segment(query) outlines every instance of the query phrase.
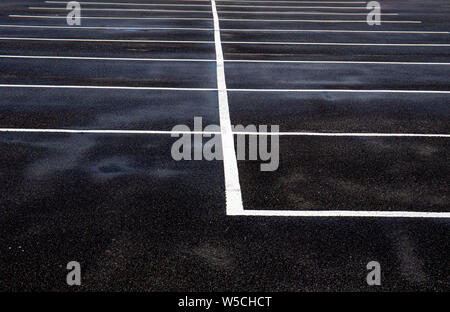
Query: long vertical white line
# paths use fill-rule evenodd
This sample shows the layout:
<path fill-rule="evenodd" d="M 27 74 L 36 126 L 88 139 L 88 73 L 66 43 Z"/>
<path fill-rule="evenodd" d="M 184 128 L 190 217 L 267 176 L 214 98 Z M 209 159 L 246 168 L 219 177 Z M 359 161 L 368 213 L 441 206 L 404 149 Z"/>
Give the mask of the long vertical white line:
<path fill-rule="evenodd" d="M 221 133 L 225 182 L 226 204 L 226 215 L 240 215 L 244 212 L 243 208 L 241 190 L 239 180 L 237 161 L 234 145 L 234 139 L 232 130 L 229 110 L 224 68 L 224 60 L 223 56 L 219 20 L 215 0 L 211 0 L 214 25 L 214 34 L 216 55 L 217 77 L 218 96 L 220 120 Z"/>

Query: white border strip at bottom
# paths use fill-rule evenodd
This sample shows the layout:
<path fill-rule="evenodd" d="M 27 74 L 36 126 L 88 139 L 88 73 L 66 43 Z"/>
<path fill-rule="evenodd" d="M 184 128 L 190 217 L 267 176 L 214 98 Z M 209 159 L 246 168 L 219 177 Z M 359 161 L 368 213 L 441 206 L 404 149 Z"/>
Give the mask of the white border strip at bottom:
<path fill-rule="evenodd" d="M 360 217 L 405 218 L 450 218 L 450 212 L 428 212 L 406 211 L 359 211 L 341 210 L 313 211 L 309 210 L 305 211 L 293 210 L 245 210 L 235 213 L 227 211 L 227 216 L 256 216 L 291 217 Z"/>

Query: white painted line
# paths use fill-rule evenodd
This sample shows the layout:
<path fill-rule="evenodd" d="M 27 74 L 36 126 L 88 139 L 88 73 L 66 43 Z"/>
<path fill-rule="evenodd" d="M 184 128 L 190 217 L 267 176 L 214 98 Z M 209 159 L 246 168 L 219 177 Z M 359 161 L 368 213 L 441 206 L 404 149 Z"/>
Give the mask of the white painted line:
<path fill-rule="evenodd" d="M 248 14 L 271 15 L 344 15 L 363 16 L 367 16 L 367 13 L 363 12 L 359 13 L 335 12 L 295 12 L 259 11 L 221 11 L 220 14 Z M 83 11 L 104 11 L 111 12 L 109 11 L 132 12 L 158 12 L 191 13 L 200 13 L 211 14 L 211 12 L 202 10 L 188 10 L 154 9 L 134 9 L 112 8 L 83 8 Z M 67 11 L 67 8 L 43 7 L 29 7 L 30 10 L 48 10 Z M 398 16 L 398 13 L 382 13 L 381 16 Z"/>
<path fill-rule="evenodd" d="M 367 2 L 359 1 L 245 1 L 225 0 L 221 0 L 217 2 L 228 2 L 251 3 L 301 3 L 312 4 L 316 3 L 321 4 L 364 4 Z M 91 5 L 118 5 L 127 6 L 125 5 L 132 6 L 148 6 L 155 5 L 166 6 L 170 5 L 183 6 L 200 6 L 196 4 L 154 4 L 140 3 L 118 2 L 92 2 L 79 2 L 80 4 Z M 67 4 L 69 1 L 45 1 L 46 3 L 57 4 Z M 208 2 L 211 0 L 190 0 L 187 2 Z M 171 0 L 171 2 L 177 2 L 177 0 Z M 204 6 L 212 6 L 209 4 L 207 5 L 201 5 Z"/>
<path fill-rule="evenodd" d="M 96 86 L 88 85 L 90 86 L 84 85 L 43 85 L 21 84 L 0 84 L 0 88 L 44 88 L 67 89 L 94 89 L 117 90 L 151 90 L 184 91 L 217 91 L 217 88 L 186 88 L 164 87 L 139 87 L 117 86 Z"/>
<path fill-rule="evenodd" d="M 377 33 L 409 34 L 436 34 L 449 35 L 450 32 L 438 31 L 415 31 L 407 30 L 403 31 L 399 30 L 381 31 L 371 30 L 330 30 L 326 29 L 322 30 L 295 29 L 226 29 L 222 28 L 221 31 L 224 32 L 284 32 L 315 32 L 322 33 L 320 32 L 327 33 L 372 33 L 379 34 Z"/>
<path fill-rule="evenodd" d="M 324 92 L 347 93 L 401 93 L 422 94 L 450 94 L 450 91 L 444 90 L 441 91 L 437 90 L 370 90 L 348 89 L 230 89 L 229 87 L 228 92 L 305 92 L 303 93 L 312 92 L 316 92 L 320 93 Z"/>
<path fill-rule="evenodd" d="M 0 55 L 0 58 L 35 59 L 45 59 L 68 60 L 89 60 L 112 61 L 137 61 L 160 62 L 216 62 L 216 60 L 200 59 L 166 59 L 144 58 L 129 58 L 107 57 L 87 57 L 65 56 L 39 56 L 17 55 Z"/>
<path fill-rule="evenodd" d="M 226 203 L 226 215 L 233 215 L 243 213 L 243 208 L 242 199 L 237 162 L 234 145 L 234 138 L 232 131 L 231 123 L 228 104 L 227 88 L 225 79 L 224 64 L 219 23 L 215 0 L 211 0 L 212 9 L 214 21 L 214 33 L 216 53 L 217 69 L 217 79 L 220 121 L 223 156 L 223 160 L 225 181 Z"/>
<path fill-rule="evenodd" d="M 285 217 L 372 217 L 377 218 L 381 217 L 386 218 L 450 218 L 450 212 L 428 212 L 406 211 L 363 211 L 339 210 L 317 211 L 312 211 L 308 210 L 304 211 L 290 210 L 245 210 L 240 213 L 235 215 L 242 216 L 262 216 Z"/>
<path fill-rule="evenodd" d="M 36 25 L 0 25 L 0 28 L 31 28 L 54 29 L 76 29 L 81 30 L 85 29 L 90 30 L 96 29 L 101 30 L 169 30 L 184 31 L 182 30 L 191 31 L 213 31 L 213 28 L 197 28 L 175 27 L 140 27 L 98 26 L 58 26 Z M 287 32 L 306 32 L 329 33 L 372 33 L 376 34 L 380 33 L 407 34 L 432 34 L 449 35 L 450 32 L 438 31 L 414 31 L 410 30 L 402 31 L 385 31 L 363 30 L 326 30 L 328 29 L 320 30 L 296 29 L 223 29 L 222 27 L 221 32 Z"/>
<path fill-rule="evenodd" d="M 408 43 L 402 44 L 398 43 L 345 43 L 335 42 L 331 43 L 327 42 L 256 42 L 251 42 L 229 41 L 224 41 L 223 44 L 232 44 L 255 45 L 302 45 L 325 46 L 380 46 L 393 47 L 391 46 L 400 47 L 450 47 L 450 44 L 424 44 Z"/>
<path fill-rule="evenodd" d="M 89 60 L 112 61 L 137 61 L 160 62 L 216 62 L 216 60 L 210 59 L 169 59 L 147 58 L 131 58 L 109 57 L 95 57 L 73 56 L 53 56 L 19 55 L 0 55 L 0 58 L 25 59 L 45 59 L 68 60 Z M 314 64 L 352 64 L 385 65 L 418 65 L 441 66 L 450 66 L 450 63 L 420 62 L 397 62 L 365 61 L 301 61 L 267 60 L 224 60 L 225 63 L 271 63 Z"/>
<path fill-rule="evenodd" d="M 304 60 L 306 61 L 291 60 L 293 61 L 287 60 L 240 60 L 227 60 L 224 62 L 237 63 L 276 63 L 299 64 L 351 64 L 384 65 L 419 65 L 442 66 L 450 66 L 450 63 L 428 62 L 410 62 L 376 61 L 312 61 Z"/>
<path fill-rule="evenodd" d="M 51 133 L 98 133 L 113 134 L 117 133 L 119 134 L 123 133 L 136 134 L 170 134 L 175 133 L 184 134 L 182 133 L 191 134 L 221 134 L 221 131 L 181 131 L 167 130 L 169 131 L 161 130 L 116 130 L 108 129 L 110 130 L 100 129 L 50 129 L 28 128 L 0 128 L 0 132 L 21 132 L 44 133 L 48 132 Z M 252 135 L 256 136 L 260 135 L 269 136 L 267 135 L 278 136 L 325 136 L 348 137 L 420 137 L 443 138 L 450 138 L 450 134 L 412 134 L 390 133 L 330 133 L 308 132 L 281 132 L 277 133 L 273 132 L 233 132 L 233 135 Z"/>
<path fill-rule="evenodd" d="M 7 88 L 58 88 L 65 89 L 63 88 L 74 89 L 107 89 L 130 90 L 162 90 L 185 91 L 217 91 L 217 88 L 187 88 L 165 87 L 139 87 L 117 86 L 109 86 L 65 85 L 52 85 L 30 84 L 0 84 L 0 87 Z M 341 89 L 232 89 L 226 88 L 227 92 L 305 92 L 303 93 L 312 92 L 325 92 L 348 93 L 400 93 L 423 94 L 450 94 L 450 91 L 424 90 L 363 90 Z"/>
<path fill-rule="evenodd" d="M 193 44 L 213 44 L 215 41 L 189 41 L 167 40 L 147 40 L 117 39 L 100 39 L 78 38 L 42 38 L 26 37 L 28 38 L 20 37 L 0 37 L 0 40 L 7 40 L 30 41 L 53 41 L 76 42 L 107 42 L 130 43 L 170 43 Z"/>
<path fill-rule="evenodd" d="M 324 4 L 322 3 L 329 4 L 366 4 L 366 2 L 360 1 L 275 1 L 253 1 L 245 0 L 247 1 L 227 0 L 219 0 L 216 2 L 229 2 L 250 3 L 310 3 L 315 4 L 313 3 Z"/>
<path fill-rule="evenodd" d="M 74 129 L 41 129 L 19 128 L 0 128 L 0 132 L 5 132 L 28 133 L 63 133 L 86 134 L 206 134 L 211 135 L 216 134 L 220 134 L 220 132 L 210 131 L 178 131 L 148 130 L 96 130 Z"/>
<path fill-rule="evenodd" d="M 367 20 L 323 20 L 301 19 L 303 20 L 297 19 L 296 20 L 280 19 L 276 20 L 272 19 L 245 19 L 225 18 L 221 18 L 220 21 L 226 21 L 249 22 L 277 22 L 300 23 L 362 23 L 367 24 Z M 383 20 L 383 24 L 421 24 L 421 21 L 406 21 L 408 20 L 403 21 Z"/>
<path fill-rule="evenodd" d="M 168 4 L 162 3 L 158 4 L 138 3 L 115 2 L 86 2 L 80 1 L 78 2 L 82 5 L 109 5 L 130 6 L 181 6 L 185 7 L 194 6 L 209 7 L 212 5 L 208 4 Z M 53 4 L 66 4 L 69 2 L 67 1 L 45 1 L 46 3 Z M 201 2 L 203 1 L 195 0 L 196 1 L 191 0 L 188 2 Z M 209 2 L 209 0 L 204 0 L 205 2 Z"/>
<path fill-rule="evenodd" d="M 242 131 L 244 132 L 234 132 L 235 135 L 253 135 L 276 136 L 306 136 L 345 137 L 417 137 L 440 138 L 450 138 L 450 134 L 434 134 L 412 133 L 348 133 L 326 132 L 248 132 Z"/>
<path fill-rule="evenodd" d="M 212 18 L 200 18 L 196 17 L 190 18 L 179 17 L 181 18 L 173 17 L 94 17 L 82 16 L 79 18 L 86 19 L 91 19 L 96 20 L 94 19 L 103 20 L 212 20 Z M 53 16 L 31 15 L 9 15 L 9 17 L 14 18 L 28 18 L 51 19 L 65 19 L 68 17 L 64 16 Z"/>
<path fill-rule="evenodd" d="M 174 27 L 122 27 L 116 26 L 118 27 L 112 26 L 58 26 L 36 25 L 0 25 L 0 28 L 30 28 L 53 29 L 74 29 L 81 30 L 85 29 L 90 30 L 169 30 L 184 31 L 182 30 L 189 31 L 213 31 L 213 28 L 196 28 Z"/>
<path fill-rule="evenodd" d="M 191 41 L 169 40 L 147 40 L 117 39 L 101 39 L 79 38 L 48 38 L 26 37 L 0 37 L 0 40 L 34 41 L 53 41 L 76 42 L 108 42 L 131 43 L 169 43 L 192 44 L 211 44 L 215 41 Z M 315 45 L 319 46 L 323 45 L 328 46 L 330 45 L 335 46 L 383 46 L 414 47 L 450 47 L 450 44 L 402 44 L 380 43 L 333 43 L 311 42 L 251 42 L 229 41 L 223 41 L 222 44 L 231 44 L 254 45 Z"/>
<path fill-rule="evenodd" d="M 356 10 L 360 10 L 367 11 L 366 7 L 345 7 L 325 6 L 277 6 L 257 5 L 230 5 L 226 4 L 228 5 L 217 5 L 217 7 L 230 7 L 251 8 L 269 8 L 286 9 L 284 8 L 291 9 L 331 9 Z"/>
<path fill-rule="evenodd" d="M 362 12 L 360 13 L 336 12 L 322 12 L 318 11 L 314 12 L 308 12 L 294 11 L 288 12 L 268 11 L 221 11 L 218 13 L 223 14 L 248 14 L 271 15 L 340 15 L 363 16 L 367 16 L 367 13 Z M 397 16 L 400 14 L 396 13 L 383 13 L 379 15 L 382 16 Z"/>
<path fill-rule="evenodd" d="M 166 12 L 193 13 L 204 13 L 210 15 L 211 13 L 210 11 L 200 10 L 179 10 L 173 9 L 175 10 L 167 9 L 133 9 L 113 8 L 82 8 L 82 11 L 107 11 L 134 12 Z M 43 7 L 29 7 L 30 10 L 52 10 L 67 11 L 67 9 L 65 8 Z"/>

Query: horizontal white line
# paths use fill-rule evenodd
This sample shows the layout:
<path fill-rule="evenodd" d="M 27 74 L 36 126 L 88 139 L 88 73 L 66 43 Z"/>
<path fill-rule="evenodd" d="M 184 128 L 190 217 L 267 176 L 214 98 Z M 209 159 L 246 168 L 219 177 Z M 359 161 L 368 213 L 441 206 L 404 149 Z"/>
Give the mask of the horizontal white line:
<path fill-rule="evenodd" d="M 116 2 L 118 3 L 110 2 L 78 2 L 82 5 L 111 5 L 132 6 L 181 6 L 185 7 L 192 6 L 196 6 L 209 7 L 212 5 L 208 4 L 166 4 L 162 3 L 158 4 L 138 3 L 126 3 Z M 45 1 L 46 3 L 57 4 L 66 4 L 69 2 L 67 1 Z M 189 2 L 202 2 L 204 1 L 198 1 L 200 0 L 192 1 L 192 0 Z M 209 2 L 209 0 L 205 0 L 204 2 L 208 2 Z"/>
<path fill-rule="evenodd" d="M 167 131 L 161 130 L 118 130 L 92 129 L 47 129 L 25 128 L 0 128 L 0 132 L 25 132 L 44 133 L 48 132 L 53 133 L 108 133 L 112 134 L 117 133 L 144 134 L 170 134 L 174 133 L 187 134 L 221 134 L 221 131 L 175 131 L 171 130 Z M 237 132 L 233 132 L 234 135 L 241 135 L 286 136 L 323 136 L 346 137 L 420 137 L 443 138 L 450 138 L 450 134 L 413 134 L 391 133 L 331 133 L 309 132 Z"/>
<path fill-rule="evenodd" d="M 372 217 L 395 218 L 450 218 L 450 212 L 428 212 L 406 211 L 355 211 L 347 210 L 349 211 L 341 210 L 315 211 L 277 210 L 244 210 L 234 214 L 229 214 L 227 215 L 242 216 L 258 216 L 301 217 Z"/>
<path fill-rule="evenodd" d="M 0 25 L 0 28 L 31 28 L 54 29 L 85 29 L 90 30 L 95 29 L 104 30 L 102 29 L 111 30 L 175 30 L 180 31 L 184 30 L 187 31 L 213 31 L 213 28 L 197 28 L 175 27 L 137 27 L 101 26 L 58 26 L 36 25 Z M 221 29 L 221 32 L 292 32 L 296 32 L 341 33 L 376 33 L 374 34 L 383 33 L 406 34 L 436 34 L 449 35 L 450 32 L 438 31 L 398 31 L 395 30 L 391 31 L 358 30 L 326 30 L 328 29 L 320 30 L 296 29 Z"/>
<path fill-rule="evenodd" d="M 227 91 L 232 92 L 305 92 L 303 93 L 312 92 L 325 92 L 348 93 L 401 93 L 424 94 L 450 94 L 450 91 L 424 90 L 368 90 L 346 89 L 227 89 Z M 0 87 L 7 88 L 54 88 L 85 89 L 108 89 L 141 90 L 169 90 L 192 91 L 217 91 L 217 88 L 186 88 L 164 87 L 139 87 L 117 86 L 108 86 L 64 85 L 45 85 L 35 84 L 37 85 L 29 84 L 0 84 Z"/>
<path fill-rule="evenodd" d="M 305 92 L 303 93 L 312 92 L 317 92 L 319 93 L 324 92 L 347 93 L 401 93 L 422 94 L 450 94 L 450 91 L 445 90 L 441 91 L 435 90 L 369 90 L 347 89 L 230 89 L 229 87 L 228 91 L 231 92 Z"/>
<path fill-rule="evenodd" d="M 309 19 L 305 20 L 279 20 L 257 19 L 233 19 L 221 18 L 220 21 L 228 21 L 251 22 L 285 22 L 308 23 L 367 23 L 367 20 L 313 20 Z M 107 17 L 101 16 L 97 17 L 89 16 L 81 16 L 80 19 L 87 19 L 110 20 L 212 20 L 212 18 L 208 18 L 194 17 L 190 18 L 180 17 Z M 51 19 L 66 19 L 66 16 L 54 16 L 32 15 L 9 15 L 9 17 L 14 18 L 28 18 Z M 385 20 L 382 22 L 386 24 L 388 23 L 415 24 L 419 24 L 423 22 L 419 21 L 395 21 Z"/>
<path fill-rule="evenodd" d="M 269 8 L 286 9 L 284 8 L 291 9 L 335 9 L 354 10 L 362 10 L 367 11 L 366 7 L 344 7 L 324 6 L 277 6 L 257 5 L 217 5 L 217 7 L 230 7 L 251 8 Z"/>
<path fill-rule="evenodd" d="M 450 63 L 428 62 L 409 62 L 375 61 L 312 61 L 304 60 L 306 61 L 286 60 L 241 60 L 235 59 L 237 60 L 226 60 L 226 62 L 239 63 L 284 63 L 291 64 L 289 63 L 296 64 L 365 64 L 372 65 L 370 64 L 379 65 L 422 65 L 445 66 L 449 66 Z"/>
<path fill-rule="evenodd" d="M 214 62 L 217 60 L 199 59 L 166 59 L 144 58 L 129 58 L 107 57 L 87 57 L 65 56 L 41 56 L 19 55 L 0 55 L 0 58 L 7 58 L 30 59 L 45 59 L 78 60 L 99 60 L 104 61 L 102 60 L 109 61 L 139 61 L 160 62 Z"/>
<path fill-rule="evenodd" d="M 203 13 L 211 15 L 212 13 L 208 10 L 181 10 L 173 9 L 175 10 L 169 9 L 134 9 L 112 8 L 82 8 L 82 11 L 107 11 L 134 12 L 169 12 L 190 13 Z M 29 7 L 30 10 L 52 10 L 67 11 L 67 9 L 65 8 L 43 7 Z"/>
<path fill-rule="evenodd" d="M 261 11 L 222 11 L 217 13 L 230 14 L 245 14 L 280 15 L 342 15 L 363 16 L 367 16 L 366 12 L 357 13 L 337 12 L 293 12 Z M 138 12 L 163 12 L 196 13 L 200 13 L 211 14 L 211 11 L 199 10 L 182 10 L 160 9 L 134 9 L 112 8 L 83 8 L 83 11 L 103 11 Z M 34 10 L 52 10 L 67 11 L 67 8 L 41 7 L 29 7 L 29 9 Z M 386 16 L 398 16 L 398 13 L 383 13 L 379 15 Z"/>
<path fill-rule="evenodd" d="M 407 31 L 395 30 L 385 31 L 363 30 L 326 30 L 328 29 L 320 30 L 294 29 L 232 29 L 221 29 L 222 32 L 307 32 L 342 33 L 386 33 L 409 34 L 438 34 L 449 35 L 450 32 L 438 31 L 413 31 L 405 30 Z"/>
<path fill-rule="evenodd" d="M 87 19 L 110 20 L 212 20 L 212 18 L 203 18 L 195 17 L 191 18 L 177 17 L 94 17 L 82 16 L 79 18 L 83 19 Z M 9 15 L 9 17 L 14 18 L 28 18 L 51 19 L 65 19 L 68 17 L 64 16 L 52 16 L 30 15 Z"/>
<path fill-rule="evenodd" d="M 26 55 L 0 55 L 0 58 L 37 59 L 85 60 L 126 61 L 138 61 L 161 62 L 217 62 L 213 59 L 169 59 L 147 58 L 131 58 L 109 57 L 95 57 L 73 56 L 48 56 Z M 316 64 L 351 64 L 398 65 L 421 65 L 444 66 L 450 66 L 450 63 L 420 62 L 397 62 L 365 61 L 306 61 L 262 60 L 224 60 L 224 62 L 231 63 L 271 63 Z"/>
<path fill-rule="evenodd" d="M 148 130 L 88 130 L 66 129 L 37 129 L 15 128 L 0 128 L 0 132 L 38 133 L 68 133 L 91 134 L 211 134 L 221 134 L 217 131 L 178 131 Z"/>
<path fill-rule="evenodd" d="M 228 2 L 251 3 L 295 3 L 316 4 L 314 3 L 321 4 L 364 4 L 367 2 L 359 1 L 238 1 L 230 0 L 232 1 L 224 0 L 223 0 L 217 2 Z M 167 6 L 211 6 L 210 4 L 206 5 L 190 4 L 163 4 L 165 3 L 157 4 L 139 3 L 117 2 L 79 2 L 80 4 L 89 5 L 106 5 L 139 6 L 150 6 L 154 5 Z M 65 4 L 69 1 L 45 1 L 46 3 L 57 4 Z M 187 2 L 210 2 L 210 0 L 191 0 Z M 177 2 L 176 0 L 172 0 L 172 2 Z"/>
<path fill-rule="evenodd" d="M 82 85 L 42 85 L 20 84 L 0 84 L 0 88 L 44 88 L 67 89 L 100 89 L 123 90 L 156 90 L 179 91 L 217 91 L 217 88 L 187 88 L 165 87 L 139 87 L 117 86 L 96 86 L 88 85 L 90 86 Z"/>
<path fill-rule="evenodd" d="M 78 38 L 46 38 L 24 37 L 0 37 L 1 40 L 46 41 L 80 42 L 108 42 L 131 43 L 170 43 L 193 44 L 213 44 L 215 41 L 192 41 L 170 40 L 143 40 L 121 39 L 100 39 Z M 251 42 L 229 41 L 222 41 L 222 44 L 232 44 L 255 45 L 315 45 L 319 46 L 323 45 L 328 46 L 330 45 L 335 46 L 388 46 L 411 47 L 450 47 L 450 44 L 402 44 L 380 43 L 333 43 L 311 42 Z"/>
<path fill-rule="evenodd" d="M 336 12 L 318 12 L 314 11 L 308 12 L 302 11 L 304 12 L 298 11 L 285 12 L 269 11 L 220 11 L 219 14 L 249 14 L 272 15 L 340 15 L 363 16 L 367 16 L 367 13 L 362 12 L 360 13 Z M 380 16 L 397 16 L 400 14 L 396 13 L 381 13 Z"/>
<path fill-rule="evenodd" d="M 7 40 L 40 41 L 54 41 L 77 42 L 109 42 L 132 43 L 170 43 L 193 44 L 213 44 L 215 41 L 190 41 L 168 40 L 147 40 L 117 39 L 100 39 L 78 38 L 40 38 L 26 37 L 28 38 L 20 37 L 0 37 L 0 40 Z"/>
<path fill-rule="evenodd" d="M 331 43 L 327 42 L 256 42 L 251 42 L 229 41 L 223 41 L 222 44 L 235 44 L 258 45 L 315 45 L 319 46 L 323 45 L 328 46 L 328 45 L 337 46 L 387 46 L 410 47 L 450 47 L 450 44 L 423 44 L 407 43 L 403 44 L 387 43 L 345 43 L 335 42 Z"/>
<path fill-rule="evenodd" d="M 228 0 L 220 0 L 217 2 L 231 2 L 250 3 L 313 3 L 338 4 L 364 4 L 367 2 L 359 1 L 246 1 Z"/>
<path fill-rule="evenodd" d="M 31 28 L 54 29 L 85 29 L 90 30 L 94 29 L 105 30 L 174 30 L 178 31 L 182 30 L 189 31 L 212 31 L 212 28 L 196 28 L 174 27 L 124 27 L 108 26 L 110 27 L 104 26 L 58 26 L 36 25 L 0 25 L 0 28 Z"/>
<path fill-rule="evenodd" d="M 441 138 L 450 138 L 450 134 L 434 134 L 412 133 L 348 133 L 326 132 L 250 132 L 240 131 L 238 132 L 234 132 L 234 134 L 239 135 L 254 135 L 277 136 L 306 136 L 345 137 L 418 137 Z"/>
<path fill-rule="evenodd" d="M 322 20 L 302 19 L 294 20 L 280 19 L 276 20 L 272 19 L 245 19 L 225 18 L 220 18 L 219 21 L 228 21 L 251 22 L 284 22 L 307 23 L 363 23 L 367 24 L 367 20 Z M 399 21 L 387 20 L 383 20 L 383 24 L 418 24 L 423 23 L 420 21 Z"/>

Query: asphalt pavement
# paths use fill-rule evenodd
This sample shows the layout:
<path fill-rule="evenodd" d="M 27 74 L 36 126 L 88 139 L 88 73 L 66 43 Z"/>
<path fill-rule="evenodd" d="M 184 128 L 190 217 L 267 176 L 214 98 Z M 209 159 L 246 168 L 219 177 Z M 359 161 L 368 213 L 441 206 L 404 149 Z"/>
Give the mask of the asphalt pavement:
<path fill-rule="evenodd" d="M 445 0 L 382 0 L 382 25 L 367 26 L 365 2 L 345 3 L 321 1 L 215 1 L 142 0 L 124 1 L 81 1 L 81 26 L 67 26 L 65 1 L 5 0 L 0 4 L 0 291 L 403 291 L 407 290 L 450 291 L 449 151 L 450 147 L 450 4 Z M 277 125 L 285 135 L 279 136 L 279 167 L 276 171 L 260 172 L 261 161 L 236 160 L 243 211 L 249 215 L 231 215 L 226 196 L 231 190 L 225 180 L 233 167 L 220 160 L 174 160 L 170 152 L 179 134 L 172 132 L 174 126 L 185 125 L 194 131 L 194 117 L 202 117 L 203 125 Z M 225 118 L 218 63 L 213 9 L 217 9 L 228 104 L 230 120 Z M 81 287 L 66 285 L 67 262 L 79 261 L 83 270 Z M 382 271 L 382 286 L 368 286 L 366 264 L 378 260 Z M 360 212 L 381 213 L 380 217 L 357 216 Z M 333 212 L 348 211 L 348 216 L 333 216 Z M 312 212 L 312 216 L 294 215 L 303 211 Z M 409 217 L 388 216 L 392 211 Z M 286 216 L 274 216 L 271 211 L 283 212 Z"/>

